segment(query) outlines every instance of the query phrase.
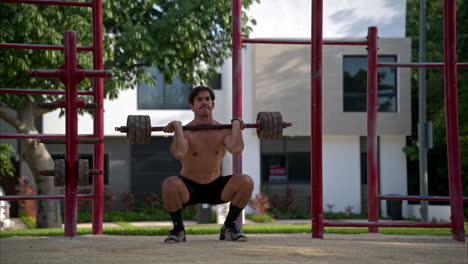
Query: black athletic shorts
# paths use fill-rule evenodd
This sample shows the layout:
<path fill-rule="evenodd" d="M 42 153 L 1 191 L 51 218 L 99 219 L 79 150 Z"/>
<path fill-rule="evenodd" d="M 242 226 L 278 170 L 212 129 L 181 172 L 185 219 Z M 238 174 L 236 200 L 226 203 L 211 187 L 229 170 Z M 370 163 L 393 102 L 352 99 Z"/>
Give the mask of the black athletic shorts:
<path fill-rule="evenodd" d="M 221 200 L 221 195 L 224 188 L 227 183 L 232 176 L 232 175 L 225 176 L 221 176 L 211 182 L 207 184 L 200 184 L 183 177 L 183 176 L 179 175 L 185 184 L 190 194 L 190 197 L 188 202 L 183 205 L 201 204 L 199 203 L 213 204 L 211 205 L 226 203 L 226 202 Z"/>

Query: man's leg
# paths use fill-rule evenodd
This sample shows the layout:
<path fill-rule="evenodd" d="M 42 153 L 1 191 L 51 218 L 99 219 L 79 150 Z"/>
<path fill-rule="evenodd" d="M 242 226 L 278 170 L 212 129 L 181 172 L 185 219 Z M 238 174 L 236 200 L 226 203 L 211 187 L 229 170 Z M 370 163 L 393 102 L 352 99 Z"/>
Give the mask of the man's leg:
<path fill-rule="evenodd" d="M 185 233 L 183 221 L 182 216 L 182 208 L 185 203 L 189 201 L 189 192 L 183 181 L 179 177 L 175 176 L 171 176 L 164 180 L 162 189 L 163 195 L 163 202 L 166 208 L 170 215 L 174 227 L 167 238 L 166 237 L 165 243 L 172 243 L 181 242 L 185 241 Z"/>
<path fill-rule="evenodd" d="M 253 180 L 247 175 L 240 174 L 242 175 L 233 175 L 226 185 L 221 195 L 221 199 L 226 202 L 230 201 L 231 202 L 229 211 L 222 229 L 220 239 L 224 240 L 226 237 L 226 230 L 229 232 L 228 236 L 231 240 L 246 241 L 246 237 L 238 229 L 235 222 L 238 217 L 242 211 L 246 206 L 250 200 L 254 185 Z"/>

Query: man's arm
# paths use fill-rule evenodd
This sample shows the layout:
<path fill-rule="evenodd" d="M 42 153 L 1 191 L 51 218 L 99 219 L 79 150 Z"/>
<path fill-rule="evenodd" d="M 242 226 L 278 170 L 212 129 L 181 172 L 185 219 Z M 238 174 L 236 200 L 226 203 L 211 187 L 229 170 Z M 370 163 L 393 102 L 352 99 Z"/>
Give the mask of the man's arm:
<path fill-rule="evenodd" d="M 242 136 L 242 131 L 245 127 L 245 125 L 243 121 L 238 119 L 233 119 L 232 124 L 231 135 L 226 136 L 224 142 L 225 145 L 228 151 L 233 154 L 237 154 L 241 152 L 244 148 L 244 144 Z"/>
<path fill-rule="evenodd" d="M 185 137 L 183 132 L 182 123 L 179 121 L 172 121 L 162 130 L 166 133 L 174 133 L 173 140 L 171 144 L 170 151 L 173 156 L 177 159 L 180 160 L 184 158 L 188 150 L 189 145 L 188 141 Z"/>

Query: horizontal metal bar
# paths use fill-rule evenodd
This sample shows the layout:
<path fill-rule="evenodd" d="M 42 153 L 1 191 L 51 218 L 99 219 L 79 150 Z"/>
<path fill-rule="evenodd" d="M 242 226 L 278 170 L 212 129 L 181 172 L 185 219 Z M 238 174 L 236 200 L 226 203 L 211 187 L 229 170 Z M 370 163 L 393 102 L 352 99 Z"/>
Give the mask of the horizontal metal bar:
<path fill-rule="evenodd" d="M 45 50 L 64 50 L 64 46 L 60 45 L 54 45 L 34 44 L 30 44 L 10 43 L 0 43 L 0 48 L 21 49 Z M 93 51 L 93 47 L 87 46 L 78 46 L 76 50 L 80 52 L 84 51 L 91 52 Z"/>
<path fill-rule="evenodd" d="M 262 39 L 243 39 L 242 41 L 243 43 L 260 44 L 286 44 L 307 45 L 311 45 L 311 40 L 288 39 L 266 39 L 260 38 Z M 367 45 L 367 41 L 366 40 L 360 41 L 351 41 L 329 40 L 324 40 L 322 45 Z"/>
<path fill-rule="evenodd" d="M 0 138 L 13 139 L 30 138 L 41 139 L 45 139 L 64 138 L 65 140 L 65 135 L 57 134 L 2 134 L 1 133 Z M 95 136 L 91 134 L 82 134 L 84 135 L 79 135 L 79 138 L 95 138 Z"/>
<path fill-rule="evenodd" d="M 425 68 L 442 68 L 444 67 L 444 63 L 433 63 L 429 62 L 419 63 L 398 63 L 387 62 L 383 63 L 378 63 L 377 67 L 396 67 Z M 468 68 L 468 63 L 458 63 L 455 65 L 459 68 Z"/>
<path fill-rule="evenodd" d="M 243 39 L 242 41 L 243 43 L 260 44 L 293 44 L 306 45 L 310 45 L 312 41 L 308 40 L 304 40 L 284 39 Z"/>
<path fill-rule="evenodd" d="M 14 201 L 21 200 L 61 200 L 65 199 L 65 195 L 8 195 L 4 196 L 0 196 L 0 200 Z M 78 194 L 78 199 L 92 199 L 94 198 L 94 194 Z"/>
<path fill-rule="evenodd" d="M 324 221 L 324 226 L 331 227 L 371 227 L 369 226 L 376 227 L 402 227 L 423 228 L 449 228 L 453 227 L 452 223 L 432 223 L 410 222 L 344 222 Z"/>
<path fill-rule="evenodd" d="M 49 0 L 0 0 L 0 2 L 10 2 L 15 3 L 30 4 L 49 5 L 69 6 L 86 7 L 93 7 L 93 3 L 91 2 L 83 2 L 69 1 Z"/>
<path fill-rule="evenodd" d="M 441 63 L 432 63 L 428 62 L 422 63 L 396 63 L 386 62 L 384 63 L 378 63 L 377 66 L 380 67 L 407 67 L 414 68 L 412 67 L 423 68 L 443 68 L 445 64 Z"/>
<path fill-rule="evenodd" d="M 39 94 L 60 95 L 65 95 L 65 91 L 63 90 L 56 90 L 26 89 L 5 88 L 0 88 L 0 94 Z M 92 96 L 95 94 L 94 91 L 78 91 L 78 95 L 87 95 Z"/>
<path fill-rule="evenodd" d="M 47 138 L 43 139 L 38 139 L 39 144 L 40 143 L 49 144 L 66 144 L 66 139 L 64 138 Z M 79 144 L 97 144 L 102 143 L 105 141 L 103 139 L 95 138 L 79 138 L 78 141 Z"/>
<path fill-rule="evenodd" d="M 53 78 L 60 78 L 60 76 L 63 72 L 64 74 L 64 70 L 46 70 L 32 69 L 34 70 L 30 70 L 28 74 L 31 77 L 36 77 Z"/>
<path fill-rule="evenodd" d="M 46 176 L 55 176 L 55 170 L 40 170 L 42 171 L 38 171 L 39 175 Z M 103 175 L 104 173 L 104 171 L 103 170 L 91 169 L 89 171 L 89 175 L 92 176 Z"/>
<path fill-rule="evenodd" d="M 406 195 L 379 195 L 378 198 L 380 200 L 398 200 L 417 201 L 450 201 L 450 197 L 448 196 L 426 196 Z M 463 202 L 468 202 L 468 197 L 463 197 Z"/>
<path fill-rule="evenodd" d="M 77 70 L 77 73 L 83 76 L 83 77 L 92 78 L 110 78 L 114 75 L 113 74 L 111 71 L 103 70 Z"/>
<path fill-rule="evenodd" d="M 368 44 L 367 40 L 349 41 L 331 40 L 325 40 L 321 43 L 323 43 L 323 45 L 366 45 Z"/>

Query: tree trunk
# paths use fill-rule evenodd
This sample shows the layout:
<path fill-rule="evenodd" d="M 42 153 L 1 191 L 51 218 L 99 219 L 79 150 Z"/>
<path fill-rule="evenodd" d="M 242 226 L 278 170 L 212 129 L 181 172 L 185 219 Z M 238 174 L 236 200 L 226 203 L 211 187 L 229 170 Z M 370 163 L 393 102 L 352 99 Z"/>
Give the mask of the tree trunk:
<path fill-rule="evenodd" d="M 57 189 L 54 184 L 54 177 L 38 175 L 40 170 L 54 170 L 54 163 L 50 154 L 43 143 L 39 143 L 34 139 L 22 139 L 21 141 L 24 153 L 24 157 L 34 177 L 36 185 L 37 192 L 39 195 L 52 194 L 57 194 Z M 37 200 L 37 209 L 36 224 L 38 228 L 62 228 L 62 220 L 59 200 Z M 34 124 L 34 107 L 33 103 L 29 101 L 22 108 L 18 110 L 18 117 L 24 125 L 21 129 L 20 133 L 37 134 L 38 132 Z"/>

